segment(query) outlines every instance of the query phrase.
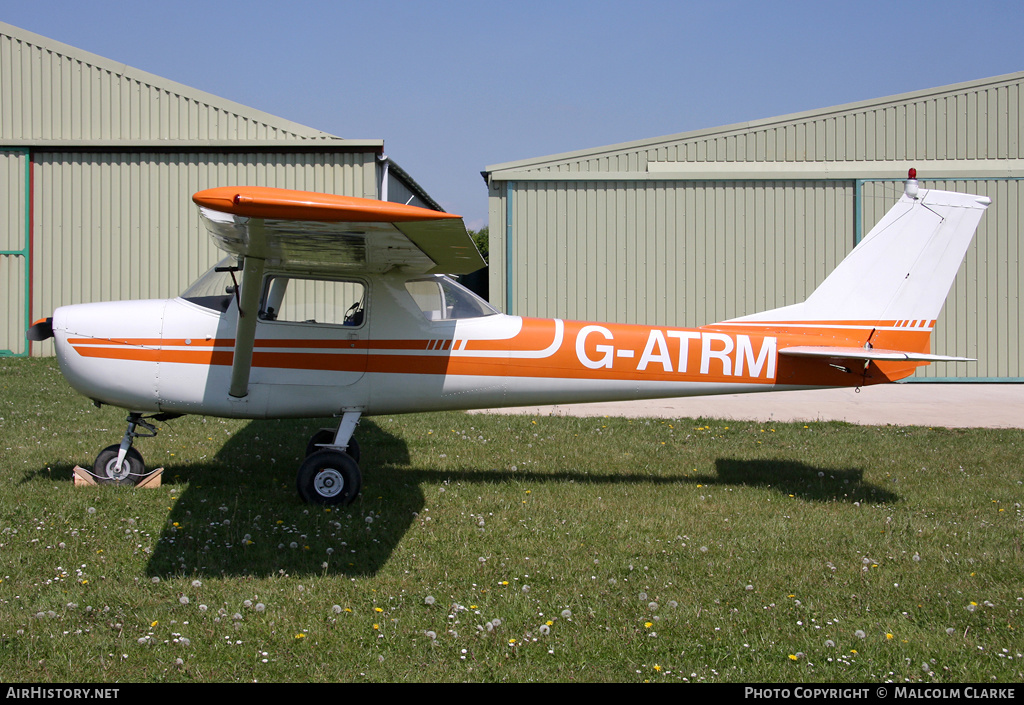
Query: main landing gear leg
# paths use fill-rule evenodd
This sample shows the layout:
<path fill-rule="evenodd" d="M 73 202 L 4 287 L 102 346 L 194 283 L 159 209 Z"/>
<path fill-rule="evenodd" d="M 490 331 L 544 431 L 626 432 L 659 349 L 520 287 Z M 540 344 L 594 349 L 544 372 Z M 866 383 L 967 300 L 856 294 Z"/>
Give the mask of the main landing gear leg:
<path fill-rule="evenodd" d="M 361 472 L 358 465 L 359 448 L 352 435 L 361 415 L 361 411 L 349 411 L 344 413 L 337 431 L 332 433 L 329 429 L 323 429 L 313 436 L 307 448 L 307 456 L 298 471 L 297 486 L 300 497 L 307 503 L 331 505 L 346 505 L 355 500 L 361 488 Z"/>

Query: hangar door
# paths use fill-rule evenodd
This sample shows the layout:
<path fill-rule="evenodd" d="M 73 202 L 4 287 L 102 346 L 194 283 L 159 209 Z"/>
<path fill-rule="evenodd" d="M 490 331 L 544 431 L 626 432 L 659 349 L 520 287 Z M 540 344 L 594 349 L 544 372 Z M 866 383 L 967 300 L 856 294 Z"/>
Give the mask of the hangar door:
<path fill-rule="evenodd" d="M 28 325 L 29 249 L 28 226 L 28 151 L 23 149 L 0 149 L 0 300 L 0 357 L 28 356 L 28 344 L 25 336 Z"/>

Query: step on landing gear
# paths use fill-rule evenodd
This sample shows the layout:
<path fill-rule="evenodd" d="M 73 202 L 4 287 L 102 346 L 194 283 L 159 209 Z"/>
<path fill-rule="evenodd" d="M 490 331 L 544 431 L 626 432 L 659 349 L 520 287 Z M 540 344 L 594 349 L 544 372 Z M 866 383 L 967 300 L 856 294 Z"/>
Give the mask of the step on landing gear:
<path fill-rule="evenodd" d="M 362 479 L 358 461 L 360 453 L 358 444 L 352 436 L 361 414 L 358 410 L 344 413 L 337 431 L 322 429 L 314 434 L 307 446 L 305 459 L 298 470 L 297 487 L 300 497 L 307 503 L 327 505 L 347 505 L 355 500 L 361 488 Z"/>

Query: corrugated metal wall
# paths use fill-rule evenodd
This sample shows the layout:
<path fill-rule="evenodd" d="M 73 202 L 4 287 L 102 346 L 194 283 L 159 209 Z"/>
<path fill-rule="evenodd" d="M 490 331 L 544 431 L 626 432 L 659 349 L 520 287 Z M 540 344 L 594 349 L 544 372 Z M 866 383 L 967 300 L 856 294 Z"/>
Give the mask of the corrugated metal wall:
<path fill-rule="evenodd" d="M 26 302 L 28 285 L 27 194 L 27 152 L 23 150 L 0 150 L 0 297 L 4 298 L 0 306 L 0 356 L 24 354 L 26 347 L 25 331 L 30 323 L 27 319 Z"/>
<path fill-rule="evenodd" d="M 321 136 L 318 132 L 223 100 L 5 24 L 0 23 L 0 135 L 5 139 L 44 140 L 271 140 Z"/>
<path fill-rule="evenodd" d="M 6 297 L 0 329 L 0 349 L 23 355 L 28 351 L 24 336 L 29 316 L 45 317 L 60 305 L 93 301 L 174 296 L 221 256 L 201 229 L 191 194 L 206 187 L 230 185 L 257 185 L 310 190 L 364 197 L 379 197 L 376 159 L 383 143 L 378 140 L 352 142 L 219 98 L 0 22 L 0 151 L 0 252 L 20 251 L 0 256 L 0 293 Z M 52 354 L 52 344 L 30 346 L 33 353 Z M 26 241 L 28 207 L 33 225 Z M 20 249 L 31 247 L 31 265 Z M 24 272 L 31 269 L 31 285 Z"/>
<path fill-rule="evenodd" d="M 321 154 L 83 153 L 35 152 L 35 173 L 33 291 L 32 309 L 48 316 L 59 305 L 97 301 L 175 296 L 222 256 L 202 229 L 191 194 L 205 188 L 226 185 L 261 185 L 362 196 L 376 194 L 375 155 L 363 153 Z M 51 354 L 52 350 L 46 343 L 40 354 Z"/>
<path fill-rule="evenodd" d="M 490 166 L 491 300 L 516 314 L 693 326 L 801 301 L 855 243 L 898 198 L 904 165 L 917 166 L 923 177 L 961 179 L 929 183 L 987 195 L 994 199 L 942 314 L 933 347 L 939 353 L 979 357 L 978 363 L 933 365 L 918 373 L 918 377 L 1024 380 L 1021 361 L 1020 254 L 1024 239 L 1020 215 L 1024 173 L 1024 73 L 742 124 Z"/>
<path fill-rule="evenodd" d="M 574 182 L 554 188 L 547 181 L 516 184 L 512 194 L 512 242 L 511 299 L 506 308 L 519 315 L 557 315 L 565 318 L 670 325 L 700 325 L 782 305 L 804 298 L 853 246 L 853 189 L 824 183 L 628 182 Z M 709 239 L 707 233 L 728 233 Z"/>
<path fill-rule="evenodd" d="M 520 170 L 566 172 L 645 172 L 647 162 L 787 162 L 1012 159 L 1024 157 L 1021 136 L 1024 132 L 1024 92 L 1020 73 L 929 91 L 924 91 L 818 111 L 630 143 L 519 163 Z"/>

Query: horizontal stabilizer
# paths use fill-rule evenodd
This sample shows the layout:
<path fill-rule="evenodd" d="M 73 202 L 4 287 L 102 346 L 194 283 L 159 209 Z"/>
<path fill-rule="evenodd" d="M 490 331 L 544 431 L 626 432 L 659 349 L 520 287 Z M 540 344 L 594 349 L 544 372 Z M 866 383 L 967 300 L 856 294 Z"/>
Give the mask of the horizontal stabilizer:
<path fill-rule="evenodd" d="M 957 357 L 904 351 L 854 347 L 813 346 L 794 346 L 780 349 L 778 354 L 796 357 L 869 360 L 882 361 L 956 362 L 966 362 L 975 361 L 974 358 Z"/>

